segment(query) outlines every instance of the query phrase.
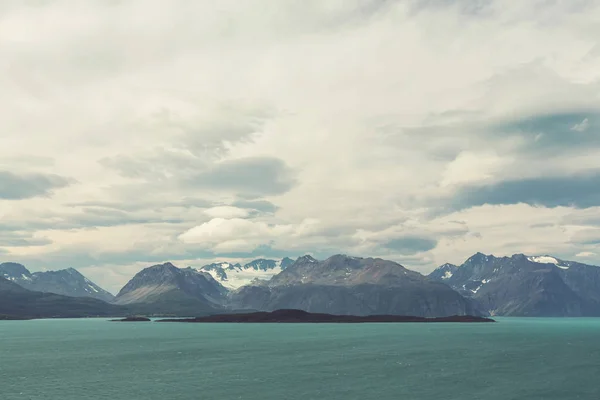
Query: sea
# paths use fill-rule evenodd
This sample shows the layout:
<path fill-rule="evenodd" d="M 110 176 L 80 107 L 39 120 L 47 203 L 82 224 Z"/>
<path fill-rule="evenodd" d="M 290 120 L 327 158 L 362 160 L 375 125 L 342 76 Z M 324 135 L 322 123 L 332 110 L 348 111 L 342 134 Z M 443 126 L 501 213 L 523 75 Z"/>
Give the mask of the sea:
<path fill-rule="evenodd" d="M 268 324 L 205 324 L 138 322 L 125 323 L 109 322 L 105 319 L 58 319 L 23 321 L 0 321 L 0 400 L 137 400 L 220 399 L 268 400 L 363 400 L 367 399 L 462 400 L 541 400 L 600 399 L 600 319 L 497 318 L 497 323 Z"/>

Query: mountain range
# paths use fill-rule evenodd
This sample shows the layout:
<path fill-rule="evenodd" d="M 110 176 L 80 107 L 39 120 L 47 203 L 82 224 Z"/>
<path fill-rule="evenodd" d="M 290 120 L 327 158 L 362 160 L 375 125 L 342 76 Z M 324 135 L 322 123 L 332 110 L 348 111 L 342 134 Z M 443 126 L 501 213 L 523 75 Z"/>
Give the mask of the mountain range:
<path fill-rule="evenodd" d="M 600 268 L 550 256 L 527 256 L 519 253 L 509 257 L 498 257 L 476 253 L 461 265 L 443 264 L 426 276 L 388 260 L 335 255 L 321 261 L 307 255 L 294 260 L 287 258 L 280 260 L 258 259 L 245 264 L 221 262 L 198 267 L 179 268 L 169 262 L 148 267 L 139 272 L 114 296 L 71 268 L 63 270 L 31 273 L 23 265 L 15 263 L 0 263 L 0 314 L 43 317 L 56 316 L 116 316 L 136 314 L 175 316 L 194 316 L 245 311 L 273 311 L 279 309 L 298 309 L 310 312 L 344 315 L 408 315 L 425 317 L 461 315 L 552 316 L 600 316 Z"/>
<path fill-rule="evenodd" d="M 34 317 L 38 318 L 71 317 L 104 317 L 123 314 L 127 312 L 121 309 L 117 306 L 109 304 L 103 301 L 89 297 L 72 297 L 51 293 L 32 291 L 24 288 L 18 284 L 0 276 L 0 315 Z"/>
<path fill-rule="evenodd" d="M 565 316 L 600 316 L 600 268 L 571 261 L 566 261 L 550 256 L 527 256 L 523 254 L 516 254 L 510 257 L 499 257 L 477 253 L 468 259 L 461 265 L 444 264 L 428 275 L 433 280 L 445 283 L 462 295 L 475 301 L 491 315 L 534 316 L 560 317 Z"/>
<path fill-rule="evenodd" d="M 89 280 L 76 270 L 71 268 L 55 271 L 39 272 L 31 273 L 23 264 L 8 262 L 0 264 L 0 276 L 19 285 L 24 288 L 33 291 L 54 293 L 74 297 L 89 297 L 109 302 L 113 300 L 114 296 L 94 283 Z"/>
<path fill-rule="evenodd" d="M 280 309 L 299 309 L 315 313 L 325 313 L 343 315 L 363 315 L 386 314 L 424 316 L 481 315 L 475 304 L 444 284 L 430 280 L 417 272 L 411 271 L 396 263 L 376 258 L 363 258 L 335 255 L 323 261 L 317 260 L 310 256 L 300 257 L 291 265 L 268 281 L 259 282 L 241 287 L 230 294 L 230 305 L 235 308 L 269 311 Z"/>

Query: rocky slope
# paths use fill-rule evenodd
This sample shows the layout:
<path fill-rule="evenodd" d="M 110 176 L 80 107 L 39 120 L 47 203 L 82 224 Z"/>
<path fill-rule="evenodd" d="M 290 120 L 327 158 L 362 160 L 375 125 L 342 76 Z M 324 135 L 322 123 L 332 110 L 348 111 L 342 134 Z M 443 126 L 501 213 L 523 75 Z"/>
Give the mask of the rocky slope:
<path fill-rule="evenodd" d="M 94 298 L 108 302 L 112 301 L 114 296 L 88 279 L 76 270 L 72 268 L 57 271 L 37 272 L 32 273 L 24 266 L 20 264 L 11 262 L 0 264 L 0 276 L 17 284 L 25 288 L 33 291 L 53 293 L 73 297 L 87 297 Z"/>
<path fill-rule="evenodd" d="M 444 284 L 429 279 L 416 272 L 408 270 L 399 264 L 381 259 L 350 257 L 343 255 L 335 255 L 322 262 L 309 256 L 300 257 L 296 262 L 266 282 L 259 282 L 240 288 L 230 294 L 230 303 L 232 308 L 271 311 L 279 309 L 298 309 L 310 312 L 346 315 L 408 315 L 430 317 L 473 314 L 482 314 L 472 303 Z"/>
<path fill-rule="evenodd" d="M 281 260 L 263 259 L 257 259 L 243 265 L 238 263 L 234 264 L 227 262 L 222 262 L 206 265 L 198 269 L 198 271 L 210 273 L 212 277 L 224 286 L 230 289 L 235 289 L 248 284 L 256 280 L 268 280 L 275 275 L 283 271 L 295 261 L 287 257 Z"/>
<path fill-rule="evenodd" d="M 477 253 L 455 269 L 450 269 L 445 265 L 432 272 L 429 276 L 431 279 L 446 283 L 465 296 L 472 298 L 493 315 L 530 316 L 600 316 L 600 268 L 593 266 L 562 260 L 549 256 L 529 256 L 518 254 L 508 257 L 498 257 Z"/>
<path fill-rule="evenodd" d="M 166 263 L 146 268 L 134 276 L 121 290 L 115 298 L 115 304 L 126 305 L 135 305 L 139 313 L 144 310 L 153 314 L 198 315 L 222 309 L 222 305 L 226 302 L 227 289 L 220 284 L 209 274 L 205 272 L 200 272 L 191 268 L 180 269 L 170 263 Z"/>

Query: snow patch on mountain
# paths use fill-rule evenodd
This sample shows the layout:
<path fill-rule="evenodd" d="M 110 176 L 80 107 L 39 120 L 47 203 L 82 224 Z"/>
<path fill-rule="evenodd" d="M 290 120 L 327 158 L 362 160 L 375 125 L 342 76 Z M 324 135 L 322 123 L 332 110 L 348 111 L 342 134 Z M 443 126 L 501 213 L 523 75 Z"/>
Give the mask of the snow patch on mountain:
<path fill-rule="evenodd" d="M 528 260 L 536 263 L 549 264 L 558 264 L 558 260 L 556 258 L 549 256 L 531 256 L 527 258 L 529 259 Z"/>
<path fill-rule="evenodd" d="M 224 286 L 229 289 L 237 289 L 242 286 L 247 285 L 256 280 L 268 280 L 282 271 L 291 264 L 291 259 L 286 258 L 282 260 L 258 259 L 250 262 L 242 266 L 240 263 L 234 264 L 227 262 L 219 262 L 207 265 L 196 269 L 196 271 L 209 273 L 213 278 Z"/>
<path fill-rule="evenodd" d="M 542 256 L 533 256 L 527 257 L 528 260 L 532 262 L 543 264 L 552 264 L 559 268 L 564 270 L 568 270 L 570 268 L 567 266 L 562 264 L 561 261 L 553 257 L 546 255 Z"/>

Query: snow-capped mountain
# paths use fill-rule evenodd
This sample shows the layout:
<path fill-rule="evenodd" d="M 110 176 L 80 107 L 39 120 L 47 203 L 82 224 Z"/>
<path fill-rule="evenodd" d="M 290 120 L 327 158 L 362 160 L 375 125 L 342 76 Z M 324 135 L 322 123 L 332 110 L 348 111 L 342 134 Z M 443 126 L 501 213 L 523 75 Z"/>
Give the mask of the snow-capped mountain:
<path fill-rule="evenodd" d="M 405 315 L 428 316 L 477 315 L 481 313 L 478 307 L 472 307 L 476 303 L 465 298 L 448 286 L 427 278 L 417 272 L 409 270 L 397 263 L 379 258 L 363 258 L 338 254 L 321 261 L 307 255 L 300 257 L 290 266 L 267 282 L 256 282 L 231 292 L 229 298 L 231 308 L 270 311 L 281 309 L 297 309 L 310 312 L 349 315 Z"/>
<path fill-rule="evenodd" d="M 432 272 L 429 277 L 435 280 L 445 281 L 451 278 L 458 268 L 459 267 L 453 264 L 447 263 L 442 265 Z"/>
<path fill-rule="evenodd" d="M 443 265 L 430 274 L 429 278 L 446 284 L 465 296 L 476 300 L 493 315 L 544 316 L 600 316 L 600 267 L 562 260 L 548 255 L 529 256 L 521 254 L 516 254 L 510 257 L 499 257 L 477 253 L 468 259 L 459 267 Z"/>
<path fill-rule="evenodd" d="M 198 271 L 208 273 L 216 280 L 224 286 L 230 289 L 235 289 L 248 284 L 256 280 L 267 280 L 283 271 L 295 261 L 287 257 L 280 260 L 264 259 L 257 259 L 243 265 L 238 263 L 220 262 L 209 264 L 197 269 Z"/>
<path fill-rule="evenodd" d="M 105 301 L 111 301 L 115 297 L 88 279 L 76 270 L 71 268 L 56 271 L 36 272 L 32 273 L 24 266 L 17 263 L 8 262 L 0 264 L 0 276 L 19 285 L 24 288 L 32 291 L 54 293 L 74 297 L 89 297 L 99 299 Z"/>

